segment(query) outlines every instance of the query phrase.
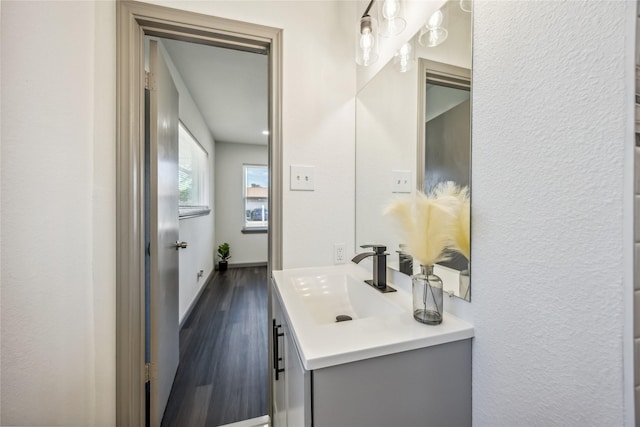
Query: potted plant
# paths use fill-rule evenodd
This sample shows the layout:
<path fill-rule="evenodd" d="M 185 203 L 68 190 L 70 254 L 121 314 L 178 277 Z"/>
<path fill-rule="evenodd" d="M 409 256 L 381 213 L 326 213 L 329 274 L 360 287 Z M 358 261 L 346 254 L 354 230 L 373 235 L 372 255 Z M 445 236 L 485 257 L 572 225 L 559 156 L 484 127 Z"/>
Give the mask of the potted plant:
<path fill-rule="evenodd" d="M 225 242 L 218 246 L 217 254 L 220 259 L 218 268 L 220 272 L 226 271 L 228 267 L 228 260 L 231 256 L 230 255 L 230 245 Z"/>

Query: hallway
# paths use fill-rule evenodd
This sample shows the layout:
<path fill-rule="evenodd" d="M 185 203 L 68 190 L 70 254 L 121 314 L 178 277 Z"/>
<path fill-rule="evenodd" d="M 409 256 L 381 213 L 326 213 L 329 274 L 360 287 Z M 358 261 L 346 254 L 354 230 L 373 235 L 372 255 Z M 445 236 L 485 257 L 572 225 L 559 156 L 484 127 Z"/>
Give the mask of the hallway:
<path fill-rule="evenodd" d="M 268 398 L 268 358 L 267 267 L 232 268 L 223 273 L 216 272 L 203 291 L 196 305 L 180 331 L 180 362 L 162 422 L 162 427 L 179 426 L 217 426 L 267 414 Z"/>

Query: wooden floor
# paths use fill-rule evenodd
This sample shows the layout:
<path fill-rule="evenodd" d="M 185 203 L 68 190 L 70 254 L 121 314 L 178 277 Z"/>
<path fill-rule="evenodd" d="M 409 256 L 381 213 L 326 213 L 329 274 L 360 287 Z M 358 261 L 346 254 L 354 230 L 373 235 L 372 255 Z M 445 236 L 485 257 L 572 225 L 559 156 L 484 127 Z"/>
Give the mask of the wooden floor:
<path fill-rule="evenodd" d="M 163 427 L 177 426 L 184 427 L 208 426 L 213 427 L 267 414 L 268 396 L 268 356 L 267 267 L 232 268 L 222 274 L 218 272 L 206 286 L 198 302 L 180 332 L 180 362 L 162 422 Z"/>

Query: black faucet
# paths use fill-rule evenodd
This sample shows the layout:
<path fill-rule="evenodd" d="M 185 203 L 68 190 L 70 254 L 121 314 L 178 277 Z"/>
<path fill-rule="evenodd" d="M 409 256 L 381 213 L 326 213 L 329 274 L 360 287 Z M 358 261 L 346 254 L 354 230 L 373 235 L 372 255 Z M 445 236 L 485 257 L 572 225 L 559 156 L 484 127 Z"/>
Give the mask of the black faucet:
<path fill-rule="evenodd" d="M 404 274 L 411 276 L 413 275 L 413 258 L 406 250 L 407 245 L 403 244 L 399 244 L 400 250 L 396 251 L 399 255 L 399 271 Z"/>
<path fill-rule="evenodd" d="M 386 284 L 386 257 L 388 254 L 384 252 L 388 249 L 384 245 L 370 244 L 360 246 L 364 249 L 372 248 L 374 252 L 366 252 L 356 255 L 351 262 L 358 263 L 369 256 L 373 256 L 373 280 L 365 280 L 365 283 L 384 293 L 391 292 L 395 292 L 396 290 Z"/>

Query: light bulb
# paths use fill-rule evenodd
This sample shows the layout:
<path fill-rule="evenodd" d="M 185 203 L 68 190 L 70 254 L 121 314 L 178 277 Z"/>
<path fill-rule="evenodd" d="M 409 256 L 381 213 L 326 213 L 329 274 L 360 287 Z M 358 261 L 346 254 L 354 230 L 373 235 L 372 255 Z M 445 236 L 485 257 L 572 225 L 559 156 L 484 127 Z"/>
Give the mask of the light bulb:
<path fill-rule="evenodd" d="M 432 14 L 428 21 L 427 26 L 430 28 L 437 28 L 441 26 L 443 20 L 443 16 L 442 11 L 438 10 Z"/>
<path fill-rule="evenodd" d="M 369 15 L 365 15 L 359 22 L 357 36 L 357 43 L 356 62 L 362 66 L 369 66 L 378 59 L 377 25 L 377 21 Z"/>
<path fill-rule="evenodd" d="M 379 12 L 382 17 L 381 28 L 380 34 L 385 37 L 390 37 L 398 35 L 406 28 L 406 21 L 402 15 L 402 7 L 401 0 L 386 0 L 381 4 Z"/>
<path fill-rule="evenodd" d="M 396 18 L 397 16 L 399 7 L 398 0 L 385 0 L 382 7 L 383 15 L 385 18 L 391 20 Z"/>
<path fill-rule="evenodd" d="M 440 44 L 446 40 L 448 36 L 448 32 L 446 28 L 443 27 L 443 22 L 445 18 L 444 13 L 440 10 L 436 10 L 430 17 L 425 26 L 421 31 L 419 38 L 419 43 L 424 46 L 434 47 Z"/>
<path fill-rule="evenodd" d="M 403 73 L 409 71 L 412 66 L 412 47 L 410 42 L 405 42 L 396 53 L 395 56 L 394 62 L 399 72 Z"/>
<path fill-rule="evenodd" d="M 369 30 L 361 35 L 360 40 L 360 47 L 362 50 L 363 61 L 363 65 L 368 66 L 371 59 L 371 51 L 374 43 L 373 36 Z"/>
<path fill-rule="evenodd" d="M 399 61 L 400 72 L 407 72 L 409 68 L 409 52 L 401 48 L 400 56 Z"/>
<path fill-rule="evenodd" d="M 423 29 L 419 37 L 419 44 L 429 47 L 434 47 L 442 43 L 447 39 L 448 35 L 448 31 L 443 28 L 436 28 L 434 29 Z"/>

